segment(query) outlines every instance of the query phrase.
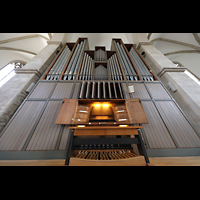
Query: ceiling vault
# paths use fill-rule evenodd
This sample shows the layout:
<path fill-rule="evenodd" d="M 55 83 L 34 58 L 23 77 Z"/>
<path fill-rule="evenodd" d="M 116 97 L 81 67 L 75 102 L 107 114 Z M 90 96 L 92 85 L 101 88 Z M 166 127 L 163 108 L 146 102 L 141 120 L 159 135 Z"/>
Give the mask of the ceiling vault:
<path fill-rule="evenodd" d="M 150 42 L 163 41 L 168 42 L 181 45 L 189 47 L 200 51 L 200 47 L 187 43 L 174 40 L 163 38 L 157 38 L 153 40 Z"/>
<path fill-rule="evenodd" d="M 176 54 L 189 53 L 200 53 L 200 51 L 196 50 L 183 50 L 179 51 L 176 51 L 163 54 L 166 56 Z"/>
<path fill-rule="evenodd" d="M 200 38 L 198 34 L 199 33 L 193 33 L 193 35 L 195 39 L 198 43 L 199 45 L 200 43 Z"/>
<path fill-rule="evenodd" d="M 48 33 L 49 38 L 52 39 L 52 34 L 50 33 Z"/>
<path fill-rule="evenodd" d="M 1 40 L 0 43 L 1 44 L 7 43 L 15 41 L 17 41 L 25 39 L 33 38 L 40 37 L 46 40 L 50 40 L 48 38 L 42 35 L 38 34 L 33 34 L 35 35 L 30 35 L 19 37 L 7 39 L 5 40 Z"/>
<path fill-rule="evenodd" d="M 24 53 L 33 54 L 31 55 L 36 55 L 36 53 L 29 51 L 21 49 L 14 48 L 8 47 L 1 47 L 0 45 L 0 50 L 5 50 L 16 51 Z"/>
<path fill-rule="evenodd" d="M 147 37 L 148 39 L 149 41 L 150 39 L 150 38 L 152 34 L 153 33 L 149 33 Z"/>

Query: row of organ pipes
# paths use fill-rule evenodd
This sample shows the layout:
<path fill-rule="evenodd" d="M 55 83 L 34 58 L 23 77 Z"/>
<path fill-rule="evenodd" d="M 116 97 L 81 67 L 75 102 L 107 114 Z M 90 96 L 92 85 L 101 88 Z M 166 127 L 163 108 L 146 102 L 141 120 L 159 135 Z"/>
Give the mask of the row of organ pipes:
<path fill-rule="evenodd" d="M 84 57 L 81 69 L 79 76 L 79 80 L 92 80 L 92 74 L 94 66 L 94 62 L 92 58 L 86 53 L 85 52 Z"/>
<path fill-rule="evenodd" d="M 153 76 L 150 72 L 149 70 L 141 59 L 137 53 L 134 49 L 132 46 L 129 52 L 129 56 L 130 55 L 133 62 L 137 69 L 143 80 L 148 81 L 154 81 Z"/>
<path fill-rule="evenodd" d="M 82 82 L 79 98 L 82 99 L 123 99 L 123 95 L 121 83 L 119 82 L 108 82 L 102 81 L 104 82 L 97 81 L 99 82 L 92 81 L 94 82 L 87 82 L 86 81 Z"/>
<path fill-rule="evenodd" d="M 138 77 L 128 57 L 122 45 L 123 44 L 120 44 L 114 40 L 114 44 L 119 56 L 119 58 L 121 61 L 124 71 L 125 76 L 127 79 L 128 80 L 138 80 Z"/>
<path fill-rule="evenodd" d="M 46 77 L 46 80 L 58 80 L 68 60 L 71 54 L 71 51 L 67 45 L 66 46 L 56 61 L 51 69 L 48 73 Z"/>
<path fill-rule="evenodd" d="M 98 49 L 95 54 L 96 56 L 95 62 L 96 61 L 106 61 L 105 51 L 101 50 L 103 49 Z"/>
<path fill-rule="evenodd" d="M 80 65 L 81 60 L 85 45 L 86 41 L 85 39 L 84 42 L 82 40 L 80 44 L 78 44 L 72 57 L 66 70 L 64 74 L 64 76 L 63 80 L 75 80 L 75 78 L 78 72 L 78 68 Z"/>
<path fill-rule="evenodd" d="M 113 80 L 123 80 L 123 78 L 120 68 L 119 64 L 117 60 L 116 53 L 115 54 L 111 56 L 108 60 L 108 64 L 110 71 L 110 79 Z"/>
<path fill-rule="evenodd" d="M 101 49 L 96 50 L 94 54 L 94 59 L 88 54 L 84 51 L 86 43 L 86 39 L 78 43 L 74 52 L 63 75 L 63 80 L 75 80 L 79 70 L 80 64 L 81 67 L 79 75 L 78 80 L 123 80 L 123 76 L 117 57 L 119 58 L 121 65 L 123 69 L 124 75 L 127 80 L 139 80 L 137 73 L 136 73 L 132 64 L 122 44 L 113 40 L 115 48 L 117 53 L 114 53 L 107 61 L 105 51 Z M 64 49 L 48 73 L 47 72 L 46 80 L 58 80 L 60 77 L 72 52 L 66 44 Z M 145 81 L 154 81 L 153 76 L 133 47 L 128 52 L 137 70 L 141 77 Z M 107 66 L 100 64 L 95 67 L 95 61 L 99 62 L 107 62 Z M 81 65 L 81 61 L 83 54 L 84 54 L 83 60 Z"/>

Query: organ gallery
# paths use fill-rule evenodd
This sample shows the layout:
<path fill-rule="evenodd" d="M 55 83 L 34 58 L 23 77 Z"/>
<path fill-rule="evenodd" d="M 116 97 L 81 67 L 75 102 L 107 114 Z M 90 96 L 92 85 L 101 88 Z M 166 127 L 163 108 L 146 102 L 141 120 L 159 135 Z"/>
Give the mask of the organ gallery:
<path fill-rule="evenodd" d="M 145 60 L 133 44 L 126 44 L 119 38 L 112 38 L 110 51 L 103 46 L 96 46 L 94 50 L 90 50 L 88 38 L 78 38 L 75 43 L 66 43 L 52 61 L 37 83 L 28 95 L 0 134 L 0 155 L 6 158 L 10 156 L 10 159 L 65 159 L 65 165 L 70 166 L 81 165 L 109 166 L 128 165 L 133 166 L 142 165 L 146 166 L 150 165 L 149 156 L 169 156 L 173 153 L 180 155 L 192 149 L 200 148 L 200 140 L 198 134 L 184 113 Z"/>

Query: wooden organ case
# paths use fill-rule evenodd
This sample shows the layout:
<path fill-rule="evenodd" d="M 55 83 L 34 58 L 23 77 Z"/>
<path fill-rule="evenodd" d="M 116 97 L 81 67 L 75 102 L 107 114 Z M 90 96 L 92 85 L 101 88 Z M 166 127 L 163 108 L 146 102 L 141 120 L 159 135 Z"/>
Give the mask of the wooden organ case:
<path fill-rule="evenodd" d="M 96 46 L 94 50 L 89 50 L 89 42 L 87 38 L 78 38 L 76 43 L 66 43 L 39 80 L 20 106 L 4 129 L 0 134 L 0 159 L 24 159 L 24 155 L 28 159 L 66 159 L 65 165 L 149 165 L 148 155 L 161 157 L 159 156 L 199 155 L 200 141 L 199 135 L 176 102 L 137 50 L 133 44 L 124 44 L 122 40 L 118 38 L 113 38 L 111 44 L 111 50 L 108 51 L 104 46 Z"/>
<path fill-rule="evenodd" d="M 72 141 L 67 154 L 66 165 L 88 165 L 99 165 L 121 165 L 129 163 L 131 165 L 141 165 L 142 161 L 144 166 L 149 162 L 140 131 L 141 126 L 139 124 L 149 123 L 146 115 L 139 98 L 131 99 L 125 99 L 121 81 L 128 79 L 134 80 L 141 80 L 141 77 L 134 65 L 129 62 L 129 67 L 127 64 L 128 55 L 124 52 L 121 54 L 116 52 L 116 49 L 111 51 L 106 51 L 105 47 L 100 46 L 96 46 L 94 51 L 85 50 L 82 54 L 82 59 L 80 62 L 80 67 L 75 74 L 78 76 L 73 76 L 73 70 L 68 70 L 68 75 L 71 71 L 71 76 L 67 76 L 61 74 L 60 81 L 62 76 L 66 78 L 62 80 L 71 80 L 71 78 L 81 81 L 81 85 L 79 99 L 63 99 L 55 124 L 70 125 L 70 132 L 73 136 L 71 137 Z M 79 38 L 79 44 L 83 40 Z M 122 43 L 122 41 L 117 39 L 116 41 Z M 67 63 L 69 66 L 71 61 Z M 126 74 L 127 70 L 130 74 Z M 91 160 L 95 160 L 94 164 Z"/>

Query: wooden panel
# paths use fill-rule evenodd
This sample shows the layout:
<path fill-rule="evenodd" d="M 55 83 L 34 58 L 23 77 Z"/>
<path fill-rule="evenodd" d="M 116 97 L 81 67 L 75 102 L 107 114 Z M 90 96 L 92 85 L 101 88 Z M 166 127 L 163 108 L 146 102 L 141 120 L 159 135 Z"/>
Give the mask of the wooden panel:
<path fill-rule="evenodd" d="M 45 103 L 45 101 L 26 101 L 25 103 L 19 111 L 11 122 L 3 133 L 3 134 L 0 138 L 0 149 L 1 151 L 12 150 L 20 151 L 23 147 L 40 113 Z"/>
<path fill-rule="evenodd" d="M 66 98 L 70 98 L 71 92 L 72 92 L 72 88 L 74 83 L 58 83 L 56 86 L 54 91 L 51 97 L 51 98 L 60 99 Z"/>
<path fill-rule="evenodd" d="M 43 99 L 48 98 L 55 84 L 56 83 L 52 83 L 40 82 L 32 92 L 30 96 L 29 95 L 29 100 L 30 98 L 37 99 Z"/>
<path fill-rule="evenodd" d="M 142 101 L 142 104 L 146 114 L 149 120 L 149 124 L 143 124 L 144 131 L 150 148 L 176 148 L 176 147 L 170 135 L 155 106 L 153 102 L 151 101 Z"/>
<path fill-rule="evenodd" d="M 116 129 L 89 129 L 83 130 L 85 129 L 79 130 L 81 129 L 76 129 L 74 132 L 74 136 L 79 136 L 88 135 L 86 136 L 93 135 L 138 135 L 137 129 L 123 129 L 123 130 L 119 127 Z"/>
<path fill-rule="evenodd" d="M 156 103 L 170 129 L 173 135 L 179 146 L 179 147 L 183 148 L 196 147 L 200 147 L 200 139 L 199 137 L 186 119 L 178 108 L 173 101 L 156 101 Z"/>
<path fill-rule="evenodd" d="M 149 157 L 150 163 L 154 165 L 155 166 L 200 166 L 200 156 L 196 156 L 194 157 Z M 0 160 L 0 166 L 64 166 L 65 164 L 65 159 L 55 159 L 51 160 Z M 69 164 L 69 166 L 73 165 L 73 160 L 72 163 Z M 80 164 L 83 165 L 83 163 Z M 130 165 L 130 162 L 129 163 Z"/>
<path fill-rule="evenodd" d="M 137 98 L 136 99 L 132 99 L 126 100 L 127 110 L 129 114 L 131 122 L 134 124 L 144 124 L 149 123 L 148 119 L 143 108 L 141 103 L 138 101 L 141 99 Z"/>
<path fill-rule="evenodd" d="M 162 83 L 146 83 L 146 85 L 150 92 L 152 96 L 152 98 L 157 99 L 171 99 L 171 98 L 168 94 L 167 92 L 161 84 Z"/>
<path fill-rule="evenodd" d="M 54 150 L 57 142 L 58 137 L 61 127 L 61 125 L 55 125 L 55 120 L 58 113 L 60 107 L 62 103 L 61 101 L 49 101 L 45 110 L 41 117 L 41 118 L 34 132 L 26 149 L 27 150 Z"/>
<path fill-rule="evenodd" d="M 64 166 L 65 164 L 65 159 L 54 159 L 50 160 L 0 160 L 0 166 Z"/>
<path fill-rule="evenodd" d="M 73 121 L 75 113 L 77 101 L 76 99 L 64 99 L 64 103 L 62 104 L 57 117 L 56 120 L 55 124 L 73 124 Z"/>
<path fill-rule="evenodd" d="M 153 164 L 155 166 L 200 166 L 200 156 L 197 156 L 193 157 L 153 157 L 149 158 L 151 164 Z"/>
<path fill-rule="evenodd" d="M 129 126 L 125 127 L 113 126 L 88 126 L 84 127 L 69 127 L 69 129 L 74 129 L 78 130 L 78 129 L 82 130 L 86 129 L 84 130 L 89 129 L 87 130 L 94 129 L 139 129 L 144 127 L 142 126 Z"/>
<path fill-rule="evenodd" d="M 71 157 L 70 160 L 69 166 L 146 166 L 146 162 L 145 161 L 144 156 L 138 156 L 136 157 L 124 159 L 110 160 L 93 160 L 77 158 Z"/>

